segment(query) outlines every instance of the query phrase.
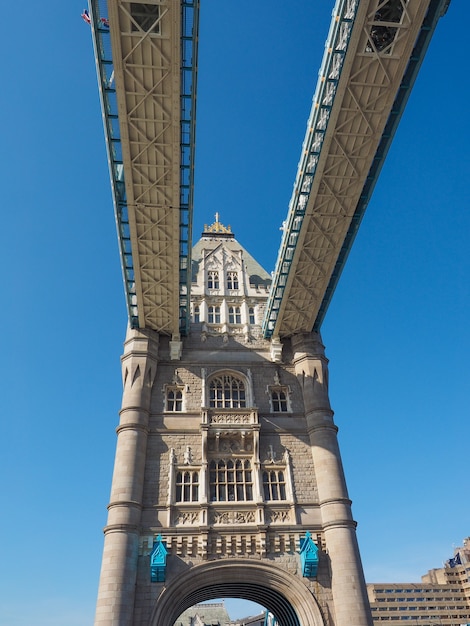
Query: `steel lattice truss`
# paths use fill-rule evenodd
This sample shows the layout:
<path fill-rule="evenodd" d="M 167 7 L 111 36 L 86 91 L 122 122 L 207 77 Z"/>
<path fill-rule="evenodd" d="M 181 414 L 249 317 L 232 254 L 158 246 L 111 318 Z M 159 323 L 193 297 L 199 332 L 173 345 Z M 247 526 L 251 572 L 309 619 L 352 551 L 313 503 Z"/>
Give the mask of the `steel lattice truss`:
<path fill-rule="evenodd" d="M 391 112 L 399 117 L 401 111 L 394 111 L 394 104 L 407 69 L 413 60 L 413 52 L 432 0 L 348 0 L 338 2 L 311 114 L 277 263 L 265 321 L 265 334 L 280 337 L 311 330 L 318 321 L 322 306 L 340 272 L 337 261 L 345 262 L 345 242 L 350 246 L 360 221 L 358 210 L 366 190 L 369 195 L 381 167 L 372 167 L 384 137 L 384 128 L 393 135 L 396 125 L 389 123 Z M 434 2 L 434 14 L 442 13 L 445 2 Z M 362 202 L 362 213 L 367 202 Z M 405 98 L 399 104 L 404 107 Z M 380 158 L 385 157 L 386 148 Z"/>
<path fill-rule="evenodd" d="M 157 330 L 178 339 L 188 328 L 189 274 L 191 241 L 199 0 L 157 0 L 128 2 L 123 0 L 89 0 L 90 12 L 125 287 L 131 326 Z M 340 274 L 438 18 L 445 12 L 450 0 L 337 0 L 288 214 L 264 322 L 265 336 L 277 338 L 319 327 Z"/>
<path fill-rule="evenodd" d="M 198 0 L 134 2 L 108 0 L 107 5 L 101 1 L 90 4 L 95 36 L 95 51 L 97 56 L 112 178 L 131 325 L 150 328 L 175 337 L 185 331 L 188 290 L 188 271 L 191 239 L 197 22 Z M 108 12 L 112 57 L 107 59 L 103 44 L 106 34 L 100 26 L 104 10 Z"/>

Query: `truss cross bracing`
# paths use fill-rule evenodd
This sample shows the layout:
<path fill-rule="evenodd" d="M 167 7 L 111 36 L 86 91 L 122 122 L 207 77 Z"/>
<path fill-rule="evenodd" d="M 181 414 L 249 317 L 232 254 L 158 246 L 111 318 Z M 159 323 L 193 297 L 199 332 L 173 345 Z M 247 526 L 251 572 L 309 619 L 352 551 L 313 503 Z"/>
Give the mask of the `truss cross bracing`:
<path fill-rule="evenodd" d="M 447 9 L 450 0 L 337 0 L 299 164 L 264 321 L 265 336 L 282 337 L 319 328 L 351 246 L 413 83 L 438 19 Z"/>
<path fill-rule="evenodd" d="M 175 337 L 186 331 L 188 300 L 193 188 L 198 13 L 199 0 L 128 2 L 117 0 L 90 0 L 90 9 L 113 193 L 130 322 L 132 326 L 151 328 Z"/>
<path fill-rule="evenodd" d="M 188 326 L 189 278 L 192 215 L 199 0 L 157 0 L 129 2 L 122 0 L 89 0 L 92 26 L 116 218 L 130 322 L 132 327 L 150 328 L 177 338 Z M 437 21 L 446 10 L 450 0 L 337 0 L 287 217 L 264 322 L 265 336 L 275 338 L 311 330 L 320 326 L 363 215 Z"/>

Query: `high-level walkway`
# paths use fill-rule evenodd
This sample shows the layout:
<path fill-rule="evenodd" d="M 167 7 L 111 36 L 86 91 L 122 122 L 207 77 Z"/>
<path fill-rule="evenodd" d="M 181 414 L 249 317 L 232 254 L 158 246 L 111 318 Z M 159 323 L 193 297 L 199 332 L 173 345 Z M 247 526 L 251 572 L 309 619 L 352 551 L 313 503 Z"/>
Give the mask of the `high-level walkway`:
<path fill-rule="evenodd" d="M 446 12 L 450 0 L 337 0 L 300 158 L 264 322 L 264 335 L 275 339 L 319 329 L 357 231 L 420 66 L 439 18 Z M 199 0 L 162 0 L 144 3 L 119 0 L 90 0 L 90 10 L 124 279 L 131 327 L 152 329 L 177 339 L 188 329 L 189 273 L 192 215 Z"/>
<path fill-rule="evenodd" d="M 298 170 L 277 262 L 264 327 L 266 336 L 281 337 L 319 329 L 369 200 L 439 17 L 448 9 L 449 0 L 347 0 L 337 2 L 301 154 Z"/>
<path fill-rule="evenodd" d="M 164 1 L 143 3 L 123 2 L 119 0 L 90 0 L 90 10 L 111 179 L 130 323 L 131 327 L 150 328 L 175 337 L 186 330 L 187 297 L 189 288 L 187 271 L 191 238 L 197 59 L 198 0 Z"/>

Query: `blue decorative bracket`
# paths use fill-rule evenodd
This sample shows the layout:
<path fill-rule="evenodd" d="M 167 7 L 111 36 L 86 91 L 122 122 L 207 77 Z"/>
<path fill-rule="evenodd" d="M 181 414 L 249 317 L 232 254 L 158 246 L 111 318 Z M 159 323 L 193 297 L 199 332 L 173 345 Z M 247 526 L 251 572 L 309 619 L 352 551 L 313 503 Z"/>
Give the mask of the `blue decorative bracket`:
<path fill-rule="evenodd" d="M 300 539 L 300 557 L 302 569 L 302 577 L 315 578 L 317 574 L 318 564 L 318 547 L 314 542 L 309 531 L 307 531 L 304 537 Z"/>
<path fill-rule="evenodd" d="M 166 546 L 166 542 L 162 541 L 162 536 L 159 534 L 156 539 L 154 546 L 150 555 L 151 582 L 164 582 L 166 573 L 166 559 L 168 552 Z"/>

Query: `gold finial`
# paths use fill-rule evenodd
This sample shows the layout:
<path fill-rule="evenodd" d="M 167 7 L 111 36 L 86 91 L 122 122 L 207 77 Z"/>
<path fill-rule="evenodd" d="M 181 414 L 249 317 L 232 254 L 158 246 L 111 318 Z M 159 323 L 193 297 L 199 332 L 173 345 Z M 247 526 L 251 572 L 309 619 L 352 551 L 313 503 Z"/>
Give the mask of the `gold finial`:
<path fill-rule="evenodd" d="M 220 217 L 219 212 L 215 212 L 215 221 L 212 225 L 208 226 L 206 223 L 204 226 L 204 234 L 212 233 L 223 234 L 232 234 L 231 227 L 230 225 L 226 227 L 219 221 Z"/>

